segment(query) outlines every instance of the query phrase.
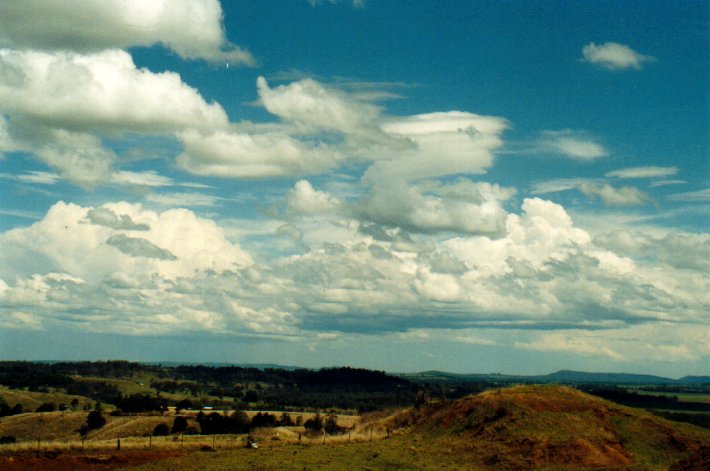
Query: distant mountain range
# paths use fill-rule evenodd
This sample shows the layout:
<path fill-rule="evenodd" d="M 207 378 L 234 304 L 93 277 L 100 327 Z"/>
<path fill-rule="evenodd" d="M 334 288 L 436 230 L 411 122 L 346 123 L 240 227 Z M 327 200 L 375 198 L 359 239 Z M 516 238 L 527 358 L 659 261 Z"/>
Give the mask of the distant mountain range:
<path fill-rule="evenodd" d="M 475 381 L 507 382 L 542 383 L 597 383 L 620 384 L 687 384 L 710 383 L 710 376 L 687 376 L 677 379 L 651 375 L 620 373 L 607 373 L 585 372 L 566 370 L 562 370 L 546 375 L 516 375 L 494 374 L 457 374 L 438 371 L 429 371 L 414 373 L 402 373 L 396 375 L 414 381 L 444 381 L 448 382 Z"/>

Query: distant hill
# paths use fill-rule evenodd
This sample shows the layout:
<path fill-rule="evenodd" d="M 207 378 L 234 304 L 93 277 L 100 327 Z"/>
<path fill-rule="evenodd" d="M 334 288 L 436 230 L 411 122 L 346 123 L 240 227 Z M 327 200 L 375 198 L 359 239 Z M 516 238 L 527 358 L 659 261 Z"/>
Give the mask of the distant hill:
<path fill-rule="evenodd" d="M 671 422 L 642 411 L 632 409 L 589 395 L 568 387 L 551 385 L 533 386 L 526 385 L 488 391 L 458 400 L 436 402 L 418 409 L 411 409 L 391 419 L 391 427 L 403 426 L 410 434 L 423 437 L 430 447 L 444 446 L 447 453 L 459 455 L 462 463 L 499 469 L 529 469 L 543 467 L 626 469 L 675 469 L 707 469 L 710 464 L 710 431 L 689 425 Z M 695 463 L 693 468 L 682 467 L 688 463 Z"/>
<path fill-rule="evenodd" d="M 408 380 L 418 382 L 473 382 L 506 383 L 537 383 L 591 384 L 642 385 L 674 385 L 710 383 L 710 376 L 686 376 L 679 379 L 675 379 L 652 375 L 621 373 L 606 373 L 563 370 L 545 375 L 509 375 L 497 373 L 493 374 L 460 374 L 438 371 L 434 370 L 414 373 L 401 373 L 397 375 Z"/>

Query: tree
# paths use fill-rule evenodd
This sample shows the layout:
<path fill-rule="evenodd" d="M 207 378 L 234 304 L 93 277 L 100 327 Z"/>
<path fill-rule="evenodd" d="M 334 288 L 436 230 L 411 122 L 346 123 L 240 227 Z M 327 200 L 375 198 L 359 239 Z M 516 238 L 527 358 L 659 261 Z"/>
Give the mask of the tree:
<path fill-rule="evenodd" d="M 294 421 L 288 413 L 284 412 L 281 416 L 279 420 L 279 425 L 282 426 L 292 426 L 294 425 Z"/>
<path fill-rule="evenodd" d="M 303 425 L 309 431 L 316 432 L 320 432 L 323 428 L 323 422 L 322 418 L 319 413 L 315 415 L 315 416 L 305 421 Z"/>
<path fill-rule="evenodd" d="M 183 416 L 177 416 L 174 420 L 171 431 L 174 434 L 184 432 L 187 428 L 188 424 L 187 419 Z"/>
<path fill-rule="evenodd" d="M 244 401 L 253 403 L 259 401 L 259 397 L 258 393 L 254 390 L 250 390 L 245 393 L 244 397 Z"/>
<path fill-rule="evenodd" d="M 231 426 L 233 433 L 248 433 L 251 423 L 251 422 L 246 412 L 242 411 L 234 411 L 231 416 Z"/>
<path fill-rule="evenodd" d="M 337 420 L 337 416 L 333 414 L 327 415 L 324 425 L 324 429 L 326 433 L 332 435 L 342 433 L 343 428 L 338 425 Z"/>
<path fill-rule="evenodd" d="M 187 409 L 191 409 L 193 408 L 193 404 L 191 400 L 187 399 L 183 399 L 177 403 L 176 406 L 176 413 L 179 413 L 179 411 Z"/>
<path fill-rule="evenodd" d="M 156 425 L 153 431 L 153 436 L 165 436 L 169 435 L 170 431 L 169 425 L 165 423 L 161 423 L 157 425 Z"/>
<path fill-rule="evenodd" d="M 89 431 L 103 427 L 106 423 L 106 419 L 102 414 L 101 410 L 95 410 L 88 413 L 86 425 Z"/>

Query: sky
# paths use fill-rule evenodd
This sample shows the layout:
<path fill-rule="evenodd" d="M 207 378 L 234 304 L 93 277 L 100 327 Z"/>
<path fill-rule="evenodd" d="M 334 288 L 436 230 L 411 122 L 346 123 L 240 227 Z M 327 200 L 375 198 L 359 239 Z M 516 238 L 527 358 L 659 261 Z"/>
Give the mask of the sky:
<path fill-rule="evenodd" d="M 454 372 L 542 374 L 564 369 L 641 373 L 675 376 L 710 374 L 710 4 L 706 1 L 521 1 L 288 0 L 230 1 L 19 0 L 0 2 L 0 359 L 165 361 L 263 363 L 317 367 L 344 365 L 400 372 L 437 369 Z"/>

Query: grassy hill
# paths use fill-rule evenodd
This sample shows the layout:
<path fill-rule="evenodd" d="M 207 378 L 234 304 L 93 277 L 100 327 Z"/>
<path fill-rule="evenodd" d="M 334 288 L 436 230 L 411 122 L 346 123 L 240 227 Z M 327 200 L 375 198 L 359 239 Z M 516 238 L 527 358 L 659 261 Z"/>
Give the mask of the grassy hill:
<path fill-rule="evenodd" d="M 524 469 L 532 467 L 569 466 L 588 468 L 613 468 L 666 469 L 673 463 L 695 454 L 707 453 L 710 446 L 710 432 L 693 426 L 667 421 L 642 411 L 621 406 L 567 387 L 555 386 L 519 386 L 498 390 L 489 391 L 453 402 L 439 402 L 419 410 L 411 410 L 394 418 L 391 425 L 407 426 L 413 433 L 432 438 L 436 442 L 445 443 L 463 456 L 476 456 L 482 465 L 514 469 Z"/>

